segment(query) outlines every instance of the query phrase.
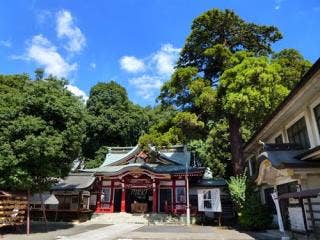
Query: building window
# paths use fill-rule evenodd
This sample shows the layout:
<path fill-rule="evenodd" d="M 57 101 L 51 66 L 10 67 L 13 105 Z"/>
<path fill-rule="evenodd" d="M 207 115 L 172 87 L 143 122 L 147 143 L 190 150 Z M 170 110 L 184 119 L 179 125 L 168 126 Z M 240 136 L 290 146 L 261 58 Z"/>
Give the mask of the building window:
<path fill-rule="evenodd" d="M 90 200 L 89 196 L 83 196 L 82 203 L 82 208 L 85 209 L 89 209 L 89 198 Z"/>
<path fill-rule="evenodd" d="M 110 202 L 110 197 L 111 189 L 107 187 L 103 187 L 102 189 L 101 200 L 102 203 L 106 203 Z"/>
<path fill-rule="evenodd" d="M 315 119 L 317 124 L 319 134 L 320 136 L 320 104 L 318 105 L 314 108 Z"/>
<path fill-rule="evenodd" d="M 185 187 L 176 187 L 176 203 L 185 203 Z"/>
<path fill-rule="evenodd" d="M 292 143 L 298 144 L 305 148 L 309 148 L 310 146 L 310 144 L 307 129 L 306 124 L 304 116 L 289 128 L 287 130 L 289 142 Z"/>
<path fill-rule="evenodd" d="M 275 138 L 275 143 L 278 144 L 282 144 L 283 142 L 283 138 L 281 133 L 280 135 Z"/>

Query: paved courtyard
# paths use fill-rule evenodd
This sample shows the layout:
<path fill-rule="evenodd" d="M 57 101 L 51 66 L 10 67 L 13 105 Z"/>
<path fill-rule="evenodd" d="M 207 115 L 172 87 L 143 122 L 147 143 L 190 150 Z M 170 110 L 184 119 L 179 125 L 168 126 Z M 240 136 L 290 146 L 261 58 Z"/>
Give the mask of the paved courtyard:
<path fill-rule="evenodd" d="M 143 240 L 151 239 L 150 240 L 210 240 L 251 240 L 255 239 L 262 240 L 273 240 L 280 239 L 279 234 L 269 233 L 243 233 L 233 229 L 205 226 L 153 226 L 148 226 L 140 224 L 127 224 L 129 223 L 109 225 L 86 222 L 88 223 L 76 224 L 49 224 L 49 232 L 45 232 L 43 226 L 37 225 L 33 226 L 33 233 L 28 236 L 22 233 L 7 233 L 3 235 L 3 239 L 14 240 L 54 240 L 58 239 L 63 240 Z"/>

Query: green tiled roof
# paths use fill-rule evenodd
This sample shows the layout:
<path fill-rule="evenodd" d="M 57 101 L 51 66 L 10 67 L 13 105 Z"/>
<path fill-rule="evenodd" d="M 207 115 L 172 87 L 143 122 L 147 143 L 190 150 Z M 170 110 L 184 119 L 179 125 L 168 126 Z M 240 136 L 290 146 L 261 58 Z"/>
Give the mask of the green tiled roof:
<path fill-rule="evenodd" d="M 94 169 L 85 169 L 81 171 L 88 172 L 93 172 L 97 174 L 101 173 L 106 174 L 115 174 L 115 173 L 131 169 L 138 168 L 144 169 L 157 173 L 166 173 L 170 174 L 175 173 L 184 173 L 186 170 L 185 166 L 181 165 L 165 165 L 146 163 L 130 163 L 132 164 L 113 166 L 102 166 L 98 168 Z M 187 172 L 191 173 L 197 171 L 204 171 L 205 169 L 206 168 L 193 167 L 189 167 Z"/>
<path fill-rule="evenodd" d="M 102 164 L 101 166 L 105 166 L 116 163 L 117 162 L 130 156 L 139 152 L 140 151 L 138 145 L 134 147 L 118 148 L 116 148 L 119 151 L 114 151 L 115 148 L 110 148 L 109 147 L 109 152 L 106 156 L 105 160 Z"/>
<path fill-rule="evenodd" d="M 121 164 L 121 162 L 133 157 L 138 154 L 141 150 L 138 145 L 137 146 L 131 147 L 110 147 L 109 149 L 109 153 L 107 154 L 105 159 L 101 166 L 102 167 L 103 166 L 116 165 L 117 163 Z M 160 158 L 163 158 L 168 160 L 175 164 L 185 165 L 188 156 L 187 155 L 188 153 L 183 152 L 183 145 L 176 145 L 178 146 L 173 146 L 169 148 L 160 150 Z"/>

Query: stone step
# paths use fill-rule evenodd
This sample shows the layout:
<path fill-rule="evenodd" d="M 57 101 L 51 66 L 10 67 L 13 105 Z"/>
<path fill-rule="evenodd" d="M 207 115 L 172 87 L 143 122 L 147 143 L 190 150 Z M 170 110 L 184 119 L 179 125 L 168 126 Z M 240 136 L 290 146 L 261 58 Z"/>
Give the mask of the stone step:
<path fill-rule="evenodd" d="M 94 214 L 92 217 L 92 221 L 102 223 L 108 224 L 127 223 L 151 224 L 160 225 L 180 225 L 185 223 L 185 221 L 183 217 L 176 217 L 166 214 L 141 214 L 119 213 L 102 213 L 100 214 Z"/>

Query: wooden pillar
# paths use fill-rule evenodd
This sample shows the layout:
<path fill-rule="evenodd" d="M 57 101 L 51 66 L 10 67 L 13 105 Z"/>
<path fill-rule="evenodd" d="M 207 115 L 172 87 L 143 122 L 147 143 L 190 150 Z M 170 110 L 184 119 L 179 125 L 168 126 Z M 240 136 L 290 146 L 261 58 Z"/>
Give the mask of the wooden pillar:
<path fill-rule="evenodd" d="M 97 193 L 97 197 L 96 210 L 98 213 L 101 209 L 101 200 L 102 186 L 103 178 L 101 177 L 99 177 L 99 182 L 97 188 L 98 186 Z"/>
<path fill-rule="evenodd" d="M 30 233 L 30 191 L 28 188 L 27 195 L 27 219 L 26 232 L 28 236 Z"/>
<path fill-rule="evenodd" d="M 126 212 L 126 201 L 125 197 L 126 199 L 125 188 L 125 184 L 123 180 L 122 183 L 122 187 L 121 202 L 121 212 Z"/>
<path fill-rule="evenodd" d="M 153 192 L 153 196 L 152 205 L 153 206 L 152 211 L 153 213 L 157 213 L 157 185 L 155 180 L 153 180 L 153 190 L 152 188 Z"/>
<path fill-rule="evenodd" d="M 114 212 L 114 180 L 111 180 L 110 193 L 110 212 Z"/>
<path fill-rule="evenodd" d="M 174 179 L 173 178 L 172 183 L 173 196 L 172 207 L 172 213 L 176 213 L 176 180 Z"/>
<path fill-rule="evenodd" d="M 307 198 L 308 203 L 308 207 L 311 220 L 312 226 L 313 231 L 315 232 L 317 231 L 316 228 L 314 216 L 312 205 L 311 199 L 309 198 Z"/>
<path fill-rule="evenodd" d="M 304 205 L 303 198 L 299 198 L 299 202 L 302 210 L 302 214 L 305 227 L 305 230 L 307 234 L 308 236 L 309 234 L 307 222 L 305 211 Z"/>
<path fill-rule="evenodd" d="M 80 210 L 81 209 L 83 205 L 81 207 L 82 199 L 82 191 L 79 191 L 78 198 L 78 210 Z"/>

